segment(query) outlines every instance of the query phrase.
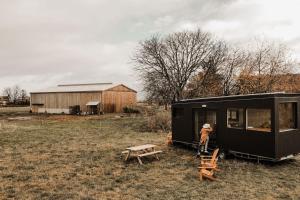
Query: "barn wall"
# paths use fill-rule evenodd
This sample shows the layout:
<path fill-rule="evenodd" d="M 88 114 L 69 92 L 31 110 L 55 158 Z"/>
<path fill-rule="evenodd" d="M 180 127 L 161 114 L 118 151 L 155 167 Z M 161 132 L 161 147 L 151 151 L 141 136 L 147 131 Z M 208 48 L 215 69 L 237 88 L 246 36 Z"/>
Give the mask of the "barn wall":
<path fill-rule="evenodd" d="M 86 104 L 90 101 L 98 101 L 102 103 L 103 111 L 107 113 L 118 112 L 122 112 L 125 106 L 132 105 L 136 104 L 136 100 L 137 96 L 135 91 L 130 89 L 123 85 L 119 85 L 113 88 L 100 92 L 82 92 L 62 93 L 64 92 L 58 93 L 32 93 L 31 96 L 31 108 L 33 112 L 45 112 L 45 111 L 49 112 L 63 113 L 61 112 L 67 113 L 65 109 L 69 109 L 70 106 L 79 105 L 82 112 L 86 112 L 87 110 Z M 43 104 L 41 105 L 32 105 L 33 104 Z"/>
<path fill-rule="evenodd" d="M 90 101 L 100 101 L 101 103 L 101 93 L 103 92 L 82 92 L 74 93 L 76 92 L 72 93 L 45 93 L 31 94 L 31 101 L 31 107 L 33 112 L 44 111 L 45 108 L 50 109 L 49 112 L 51 112 L 50 110 L 55 111 L 59 113 L 60 111 L 64 112 L 64 109 L 69 109 L 70 106 L 79 105 L 80 105 L 80 109 L 84 112 L 88 111 L 87 110 L 86 104 Z M 33 104 L 45 104 L 42 106 L 38 106 L 32 105 Z"/>
<path fill-rule="evenodd" d="M 105 91 L 103 92 L 104 112 L 122 112 L 125 106 L 134 105 L 136 104 L 136 93 L 131 91 Z"/>

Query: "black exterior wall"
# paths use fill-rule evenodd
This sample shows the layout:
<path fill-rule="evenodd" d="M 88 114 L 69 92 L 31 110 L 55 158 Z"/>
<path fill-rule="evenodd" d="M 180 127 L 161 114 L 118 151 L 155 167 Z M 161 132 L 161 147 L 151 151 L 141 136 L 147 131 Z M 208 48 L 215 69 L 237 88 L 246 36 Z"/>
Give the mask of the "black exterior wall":
<path fill-rule="evenodd" d="M 172 105 L 172 138 L 175 143 L 182 143 L 190 145 L 196 144 L 194 131 L 195 133 L 194 114 L 195 110 L 205 111 L 206 110 L 212 110 L 216 111 L 217 124 L 216 131 L 216 142 L 219 147 L 226 151 L 238 152 L 240 153 L 249 154 L 260 157 L 265 157 L 274 160 L 279 160 L 290 155 L 300 153 L 300 94 L 270 93 L 272 94 L 241 95 L 224 97 L 201 98 L 197 99 L 184 100 L 176 102 Z M 271 110 L 271 132 L 262 132 L 246 129 L 246 123 L 243 128 L 240 129 L 227 127 L 227 108 L 239 108 L 243 109 L 245 113 L 248 108 L 258 108 Z M 278 104 L 285 102 L 295 102 L 297 111 L 296 114 L 296 129 L 289 131 L 279 132 L 279 123 Z M 244 122 L 246 122 L 246 113 L 244 115 Z"/>

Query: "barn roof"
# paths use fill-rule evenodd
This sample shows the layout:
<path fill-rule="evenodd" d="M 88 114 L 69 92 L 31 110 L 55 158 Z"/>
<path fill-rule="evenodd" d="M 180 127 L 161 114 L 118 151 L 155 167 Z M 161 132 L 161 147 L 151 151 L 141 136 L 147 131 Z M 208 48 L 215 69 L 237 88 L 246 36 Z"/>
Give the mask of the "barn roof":
<path fill-rule="evenodd" d="M 52 87 L 44 89 L 31 92 L 32 93 L 53 93 L 72 92 L 93 92 L 109 90 L 115 87 L 119 86 L 123 86 L 134 92 L 136 92 L 136 91 L 122 84 L 104 83 L 91 83 L 87 84 L 69 84 L 59 85 L 55 87 Z"/>

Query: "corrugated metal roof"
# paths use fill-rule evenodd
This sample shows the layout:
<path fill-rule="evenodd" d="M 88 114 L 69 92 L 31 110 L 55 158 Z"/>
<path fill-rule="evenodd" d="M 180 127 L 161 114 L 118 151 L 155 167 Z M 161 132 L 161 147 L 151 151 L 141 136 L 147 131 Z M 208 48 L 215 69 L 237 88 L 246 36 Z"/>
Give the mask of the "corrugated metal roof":
<path fill-rule="evenodd" d="M 122 84 L 104 83 L 94 83 L 90 84 L 75 84 L 61 85 L 57 85 L 59 86 L 44 89 L 31 92 L 32 93 L 50 93 L 67 92 L 85 92 L 98 91 L 102 91 L 110 89 L 119 85 L 121 85 Z"/>

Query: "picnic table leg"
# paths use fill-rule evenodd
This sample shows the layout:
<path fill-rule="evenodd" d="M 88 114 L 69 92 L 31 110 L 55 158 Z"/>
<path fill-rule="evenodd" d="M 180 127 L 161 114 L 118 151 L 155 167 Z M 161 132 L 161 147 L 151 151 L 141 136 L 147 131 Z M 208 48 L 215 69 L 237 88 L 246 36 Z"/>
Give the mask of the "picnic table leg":
<path fill-rule="evenodd" d="M 129 149 L 128 153 L 125 158 L 125 161 L 127 161 L 130 155 L 131 151 Z"/>
<path fill-rule="evenodd" d="M 157 154 L 154 155 L 157 160 L 159 160 L 159 158 Z M 155 147 L 154 148 L 153 146 L 152 151 L 155 151 Z"/>
<path fill-rule="evenodd" d="M 138 161 L 140 165 L 143 165 L 141 158 L 137 156 Z"/>

